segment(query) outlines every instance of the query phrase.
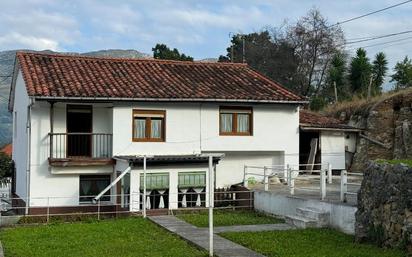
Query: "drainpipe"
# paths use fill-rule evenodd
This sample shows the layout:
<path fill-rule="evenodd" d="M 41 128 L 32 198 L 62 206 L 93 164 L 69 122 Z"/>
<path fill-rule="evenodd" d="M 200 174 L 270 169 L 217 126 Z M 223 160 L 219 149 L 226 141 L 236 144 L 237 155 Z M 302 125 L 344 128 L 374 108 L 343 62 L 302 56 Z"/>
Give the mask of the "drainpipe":
<path fill-rule="evenodd" d="M 54 132 L 54 102 L 49 102 L 50 104 L 50 127 L 49 144 L 49 150 L 50 152 L 49 157 L 52 158 L 53 158 L 53 135 L 52 135 Z"/>
<path fill-rule="evenodd" d="M 31 160 L 31 109 L 35 102 L 35 98 L 30 98 L 30 103 L 27 107 L 27 119 L 26 123 L 27 143 L 27 152 L 26 173 L 26 194 L 27 198 L 26 199 L 25 210 L 25 214 L 28 215 L 29 214 L 30 196 L 30 180 Z"/>

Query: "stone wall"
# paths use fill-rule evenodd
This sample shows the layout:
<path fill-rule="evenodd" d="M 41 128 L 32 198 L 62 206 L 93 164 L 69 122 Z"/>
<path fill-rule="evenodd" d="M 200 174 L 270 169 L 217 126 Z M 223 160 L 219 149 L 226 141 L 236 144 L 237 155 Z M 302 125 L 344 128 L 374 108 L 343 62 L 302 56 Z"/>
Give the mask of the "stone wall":
<path fill-rule="evenodd" d="M 357 242 L 371 241 L 383 246 L 407 248 L 412 254 L 412 168 L 401 164 L 396 165 L 369 163 L 369 167 L 365 170 L 364 179 L 358 195 L 358 210 L 356 214 L 355 233 Z"/>
<path fill-rule="evenodd" d="M 412 159 L 412 93 L 408 93 L 400 94 L 371 104 L 363 107 L 359 110 L 345 113 L 340 113 L 340 118 L 350 124 L 359 128 L 364 129 L 363 134 L 369 138 L 381 143 L 379 144 L 375 143 L 370 140 L 363 138 L 359 138 L 357 144 L 357 149 L 353 159 L 352 170 L 357 171 L 362 171 L 366 166 L 369 160 L 384 159 Z"/>

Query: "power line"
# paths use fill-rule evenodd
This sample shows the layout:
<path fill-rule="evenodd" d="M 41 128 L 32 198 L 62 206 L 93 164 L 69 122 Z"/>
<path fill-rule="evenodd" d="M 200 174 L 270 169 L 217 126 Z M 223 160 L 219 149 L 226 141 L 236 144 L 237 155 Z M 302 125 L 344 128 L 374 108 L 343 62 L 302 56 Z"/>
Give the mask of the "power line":
<path fill-rule="evenodd" d="M 386 35 L 373 36 L 365 37 L 364 39 L 360 39 L 360 40 L 346 42 L 345 45 L 352 44 L 374 40 L 390 37 L 406 34 L 412 33 L 412 30 L 406 30 L 408 31 L 404 31 L 395 33 L 385 34 Z"/>
<path fill-rule="evenodd" d="M 328 28 L 343 24 L 359 19 L 375 14 L 381 12 L 397 7 L 401 5 L 408 4 L 406 3 L 412 2 L 412 0 L 408 0 L 408 1 L 401 2 L 384 8 L 374 11 L 358 16 L 342 21 L 336 23 L 329 26 L 328 27 Z"/>
<path fill-rule="evenodd" d="M 347 50 L 351 50 L 359 48 L 365 48 L 377 46 L 382 45 L 393 43 L 395 43 L 403 41 L 412 39 L 412 36 L 408 37 L 395 40 L 388 41 L 374 44 L 370 45 L 362 46 L 354 48 L 349 49 Z"/>

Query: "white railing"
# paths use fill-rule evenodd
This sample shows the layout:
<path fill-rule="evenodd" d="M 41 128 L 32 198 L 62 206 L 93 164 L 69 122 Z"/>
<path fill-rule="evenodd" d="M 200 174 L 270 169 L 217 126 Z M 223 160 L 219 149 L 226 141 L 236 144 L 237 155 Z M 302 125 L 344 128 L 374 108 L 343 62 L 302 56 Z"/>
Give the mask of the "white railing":
<path fill-rule="evenodd" d="M 295 195 L 295 190 L 309 191 L 314 192 L 319 192 L 320 194 L 320 199 L 323 200 L 326 198 L 326 178 L 327 173 L 332 173 L 325 169 L 316 170 L 312 170 L 311 169 L 312 173 L 310 177 L 306 177 L 307 170 L 296 170 L 289 168 L 287 172 L 288 174 L 288 182 L 289 190 L 291 195 Z M 296 183 L 294 183 L 298 180 L 306 180 L 317 181 L 317 175 L 313 176 L 314 172 L 319 174 L 319 178 L 318 183 L 319 183 L 319 187 L 296 187 Z"/>
<path fill-rule="evenodd" d="M 347 172 L 346 170 L 342 170 L 341 173 L 340 197 L 341 202 L 347 202 L 348 198 L 349 195 L 356 196 L 357 196 L 358 191 L 361 186 L 361 183 L 353 181 L 356 178 L 361 179 L 362 181 L 364 174 L 360 172 Z M 348 190 L 348 186 L 358 187 L 356 191 L 351 190 L 353 191 Z"/>

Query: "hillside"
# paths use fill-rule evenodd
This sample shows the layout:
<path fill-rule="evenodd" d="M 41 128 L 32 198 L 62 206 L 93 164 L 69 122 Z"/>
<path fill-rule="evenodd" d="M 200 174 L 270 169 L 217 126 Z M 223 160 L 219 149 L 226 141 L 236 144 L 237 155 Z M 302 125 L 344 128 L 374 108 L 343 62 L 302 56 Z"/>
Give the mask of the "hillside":
<path fill-rule="evenodd" d="M 354 157 L 353 169 L 358 170 L 364 169 L 369 160 L 384 159 L 412 159 L 412 89 L 406 89 L 401 91 L 387 93 L 374 98 L 369 101 L 356 99 L 355 101 L 341 103 L 335 106 L 331 106 L 325 111 L 327 115 L 336 117 L 348 123 L 364 130 L 363 135 L 358 141 L 357 152 Z"/>
<path fill-rule="evenodd" d="M 0 146 L 4 145 L 11 142 L 12 132 L 12 119 L 10 114 L 8 111 L 8 102 L 11 79 L 15 57 L 16 50 L 11 50 L 9 51 L 0 51 Z M 126 58 L 151 58 L 151 55 L 139 52 L 140 51 L 134 50 L 109 49 L 107 50 L 102 50 L 90 52 L 82 53 L 66 53 L 69 54 L 93 56 L 100 56 Z M 53 53 L 54 52 L 46 50 L 45 52 Z"/>

